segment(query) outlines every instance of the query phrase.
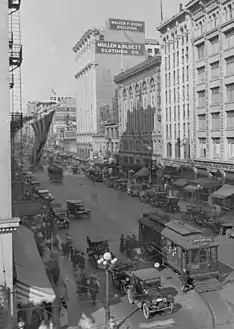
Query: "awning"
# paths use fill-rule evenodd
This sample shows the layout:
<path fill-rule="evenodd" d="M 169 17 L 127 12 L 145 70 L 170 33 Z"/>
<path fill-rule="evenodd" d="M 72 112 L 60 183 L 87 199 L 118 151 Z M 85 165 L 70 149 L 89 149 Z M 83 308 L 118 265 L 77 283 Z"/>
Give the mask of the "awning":
<path fill-rule="evenodd" d="M 44 301 L 50 303 L 54 301 L 56 297 L 53 289 L 52 288 L 46 273 L 44 265 L 39 254 L 33 234 L 31 231 L 22 225 L 20 225 L 16 232 L 13 233 L 14 259 L 15 264 L 17 281 L 16 282 L 16 297 L 18 303 L 26 304 L 31 303 L 36 304 L 40 304 Z"/>
<path fill-rule="evenodd" d="M 209 189 L 220 187 L 222 185 L 222 181 L 218 180 L 214 180 L 207 178 L 200 178 L 200 179 L 189 181 L 192 182 L 194 184 L 199 185 L 204 188 Z"/>
<path fill-rule="evenodd" d="M 149 176 L 149 168 L 144 167 L 140 169 L 135 175 L 135 177 L 145 177 Z"/>
<path fill-rule="evenodd" d="M 177 180 L 172 184 L 178 187 L 183 187 L 188 184 L 188 180 L 183 178 Z"/>
<path fill-rule="evenodd" d="M 234 186 L 232 185 L 224 184 L 226 185 L 224 185 L 218 190 L 213 193 L 212 192 L 212 197 L 220 199 L 224 199 L 234 194 Z"/>
<path fill-rule="evenodd" d="M 184 187 L 184 190 L 190 192 L 190 193 L 194 193 L 197 188 L 197 187 L 192 185 L 188 185 Z"/>

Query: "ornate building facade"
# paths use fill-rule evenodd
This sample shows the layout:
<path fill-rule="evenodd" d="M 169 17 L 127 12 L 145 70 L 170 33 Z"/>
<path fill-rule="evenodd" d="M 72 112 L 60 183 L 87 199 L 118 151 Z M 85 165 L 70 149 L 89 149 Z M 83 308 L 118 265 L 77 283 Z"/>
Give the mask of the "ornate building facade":
<path fill-rule="evenodd" d="M 119 152 L 120 160 L 129 163 L 143 162 L 147 165 L 152 166 L 156 165 L 161 159 L 162 143 L 161 118 L 160 95 L 160 72 L 161 56 L 156 56 L 151 59 L 145 61 L 132 68 L 125 71 L 115 77 L 114 80 L 117 85 L 118 89 L 119 128 Z"/>

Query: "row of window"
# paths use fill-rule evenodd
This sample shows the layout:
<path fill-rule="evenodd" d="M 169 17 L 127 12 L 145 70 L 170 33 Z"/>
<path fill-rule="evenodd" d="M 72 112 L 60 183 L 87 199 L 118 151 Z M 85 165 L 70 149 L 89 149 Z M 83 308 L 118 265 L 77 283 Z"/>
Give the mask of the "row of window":
<path fill-rule="evenodd" d="M 189 139 L 190 137 L 190 123 L 187 123 L 187 129 L 186 127 L 186 123 L 182 123 L 184 124 L 182 126 L 180 123 L 172 125 L 173 124 L 167 124 L 166 127 L 166 138 L 167 140 L 171 140 L 173 137 L 176 141 L 177 138 L 180 138 L 180 136 L 187 136 Z M 173 132 L 172 134 L 172 130 L 173 128 Z M 182 127 L 182 132 L 181 130 Z M 187 135 L 186 133 L 187 130 Z M 173 135 L 174 132 L 174 137 Z"/>
<path fill-rule="evenodd" d="M 171 55 L 165 56 L 165 71 L 170 70 L 172 67 L 173 69 L 177 66 L 183 65 L 188 65 L 188 47 L 185 48 L 187 49 L 183 49 L 182 48 L 181 53 L 178 51 L 177 52 L 172 54 L 172 57 Z M 172 60 L 172 64 L 171 62 Z"/>
<path fill-rule="evenodd" d="M 199 138 L 198 142 L 199 146 L 199 157 L 201 158 L 205 158 L 210 157 L 216 159 L 220 159 L 221 157 L 221 139 L 219 138 L 212 138 L 211 141 L 211 154 L 209 155 L 207 151 L 207 140 L 204 138 Z M 227 137 L 226 142 L 228 146 L 227 151 L 227 155 L 228 159 L 234 159 L 234 138 L 228 138 Z"/>
<path fill-rule="evenodd" d="M 221 120 L 220 113 L 211 113 L 211 126 L 210 128 L 214 130 L 220 130 L 221 124 Z M 204 131 L 208 130 L 207 129 L 207 115 L 205 114 L 199 114 L 198 117 L 198 129 Z M 227 112 L 226 113 L 226 129 L 234 129 L 234 111 L 229 111 Z"/>
<path fill-rule="evenodd" d="M 165 103 L 167 104 L 176 103 L 174 102 L 179 102 L 181 100 L 180 93 L 181 92 L 180 88 L 174 88 L 173 93 L 173 101 L 172 100 L 172 94 L 171 90 L 166 91 L 165 94 Z M 182 89 L 182 101 L 189 100 L 189 88 L 187 85 L 187 89 L 184 85 L 181 89 Z"/>
<path fill-rule="evenodd" d="M 165 85 L 166 89 L 168 86 L 170 89 L 171 85 L 171 82 L 174 86 L 175 85 L 180 83 L 180 72 L 178 68 L 176 73 L 175 69 L 172 73 L 165 74 Z M 189 81 L 189 67 L 187 66 L 182 68 L 181 76 L 182 78 L 181 82 L 184 83 Z"/>
<path fill-rule="evenodd" d="M 179 120 L 181 120 L 181 109 L 179 104 L 178 106 L 174 106 L 174 110 L 173 108 L 174 114 L 173 112 L 174 115 L 173 119 L 174 121 Z M 183 104 L 182 113 L 182 119 L 185 120 L 187 114 L 187 118 L 188 120 L 190 116 L 189 109 L 189 104 Z M 171 121 L 172 119 L 172 108 L 170 107 L 169 107 L 165 109 L 166 115 L 166 122 Z"/>
<path fill-rule="evenodd" d="M 151 150 L 158 147 L 159 144 L 161 144 L 161 140 L 160 139 L 156 140 L 152 140 L 146 141 L 138 139 L 139 140 L 130 140 L 124 139 L 122 140 L 121 141 L 121 149 L 124 150 L 135 150 L 139 151 L 145 149 Z"/>
<path fill-rule="evenodd" d="M 146 93 L 148 91 L 148 87 L 146 82 L 143 82 L 142 85 L 142 89 L 139 84 L 136 84 L 135 88 L 129 87 L 128 91 L 127 89 L 125 89 L 123 91 L 123 97 L 124 99 L 131 98 L 138 96 L 143 92 Z M 156 85 L 154 80 L 153 77 L 150 81 L 149 85 L 149 89 L 151 93 L 155 91 L 155 89 Z"/>
<path fill-rule="evenodd" d="M 156 104 L 155 98 L 155 94 L 153 93 L 149 94 L 151 95 L 142 95 L 142 98 L 139 97 L 141 96 L 138 96 L 134 98 L 130 98 L 129 101 L 124 99 L 123 106 L 124 111 L 127 111 L 128 109 L 131 111 L 133 111 L 134 107 L 136 109 L 142 106 L 145 110 L 148 106 L 150 106 L 154 107 Z"/>
<path fill-rule="evenodd" d="M 215 37 L 210 40 L 208 44 L 208 55 L 214 55 L 219 53 L 220 51 L 220 43 L 221 41 L 219 37 Z M 227 49 L 234 47 L 234 29 L 230 30 L 225 34 L 225 42 L 224 47 Z M 197 60 L 201 60 L 205 58 L 206 54 L 206 50 L 205 43 L 203 42 L 196 46 L 197 50 Z"/>
<path fill-rule="evenodd" d="M 210 75 L 209 79 L 213 80 L 221 78 L 220 77 L 220 65 L 218 61 L 213 63 L 210 66 L 210 70 L 209 75 Z M 234 75 L 234 56 L 231 56 L 225 59 L 225 75 L 228 76 Z M 205 83 L 206 81 L 206 73 L 205 66 L 204 66 L 197 69 L 197 82 L 198 84 Z"/>
<path fill-rule="evenodd" d="M 216 88 L 212 88 L 209 90 L 210 96 L 209 94 L 210 101 L 210 105 L 219 105 L 220 103 L 220 88 L 218 87 L 214 87 Z M 232 84 L 227 84 L 225 89 L 226 93 L 225 100 L 227 102 L 234 102 L 234 83 L 230 83 Z M 206 107 L 206 91 L 204 90 L 197 92 L 197 106 L 201 108 L 204 107 Z"/>
<path fill-rule="evenodd" d="M 186 44 L 188 44 L 189 38 L 188 39 L 188 34 L 187 32 L 185 33 L 183 35 L 183 33 L 177 36 L 174 36 L 172 40 L 167 39 L 166 41 L 164 38 L 165 48 L 165 54 L 167 54 L 178 49 Z"/>
<path fill-rule="evenodd" d="M 223 11 L 223 15 L 220 15 L 219 11 L 210 15 L 206 18 L 204 18 L 197 23 L 194 30 L 195 37 L 198 37 L 205 33 L 207 31 L 214 29 L 219 26 L 219 24 L 225 23 L 231 20 L 234 16 L 234 8 L 231 4 L 226 7 L 224 7 Z M 205 31 L 205 27 L 206 25 L 206 29 Z M 207 23 L 206 21 L 207 18 Z"/>

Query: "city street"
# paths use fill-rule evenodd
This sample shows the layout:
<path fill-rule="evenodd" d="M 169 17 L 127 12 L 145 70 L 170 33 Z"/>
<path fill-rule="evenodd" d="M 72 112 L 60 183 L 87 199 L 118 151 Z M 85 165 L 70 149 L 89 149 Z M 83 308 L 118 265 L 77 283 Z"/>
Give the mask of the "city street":
<path fill-rule="evenodd" d="M 79 199 L 84 201 L 87 208 L 92 210 L 92 220 L 71 221 L 69 232 L 78 248 L 86 251 L 86 236 L 99 233 L 109 239 L 110 243 L 110 249 L 121 259 L 121 255 L 118 253 L 120 233 L 129 234 L 138 232 L 138 219 L 141 213 L 152 210 L 150 206 L 139 202 L 139 200 L 128 196 L 125 192 L 119 192 L 112 189 L 108 189 L 104 183 L 98 183 L 93 185 L 91 181 L 82 176 L 65 176 L 63 185 L 51 184 L 47 177 L 47 173 L 41 173 L 36 175 L 41 184 L 41 188 L 46 188 L 56 197 L 56 201 L 62 203 L 63 207 L 68 199 Z M 154 317 L 148 321 L 145 320 L 141 311 L 135 306 L 129 304 L 126 298 L 118 298 L 118 292 L 111 286 L 110 295 L 111 314 L 114 314 L 118 320 L 123 321 L 131 328 L 157 327 L 168 328 L 166 327 L 193 329 L 211 326 L 211 316 L 209 310 L 200 297 L 193 292 L 184 295 L 180 291 L 175 293 L 175 297 L 176 305 L 175 310 L 172 314 Z M 74 326 L 78 322 L 80 315 L 83 311 L 87 314 L 91 314 L 98 324 L 104 324 L 104 308 L 105 298 L 103 273 L 98 273 L 100 278 L 101 288 L 98 297 L 98 301 L 96 306 L 92 306 L 90 301 L 84 296 L 77 296 L 75 289 L 75 285 L 72 266 L 69 261 L 63 259 L 61 262 L 61 272 L 63 277 L 69 279 L 69 324 Z M 175 274 L 167 270 L 163 274 L 163 285 L 169 287 L 173 290 L 181 288 L 180 282 Z M 94 271 L 89 265 L 87 271 Z M 61 231 L 61 236 L 67 231 Z M 145 266 L 150 266 L 146 262 Z"/>

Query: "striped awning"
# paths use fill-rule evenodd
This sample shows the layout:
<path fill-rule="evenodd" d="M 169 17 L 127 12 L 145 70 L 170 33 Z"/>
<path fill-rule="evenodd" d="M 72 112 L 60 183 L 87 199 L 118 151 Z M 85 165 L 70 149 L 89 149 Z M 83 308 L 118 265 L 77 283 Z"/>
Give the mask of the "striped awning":
<path fill-rule="evenodd" d="M 45 267 L 39 254 L 36 243 L 34 239 L 33 233 L 28 229 L 22 225 L 20 225 L 16 232 L 13 233 L 14 256 L 14 260 L 16 273 L 16 282 L 15 289 L 17 302 L 23 304 L 27 304 L 31 303 L 37 305 L 42 303 L 42 301 L 52 303 L 55 299 L 55 293 L 50 283 L 47 275 L 45 269 Z"/>

